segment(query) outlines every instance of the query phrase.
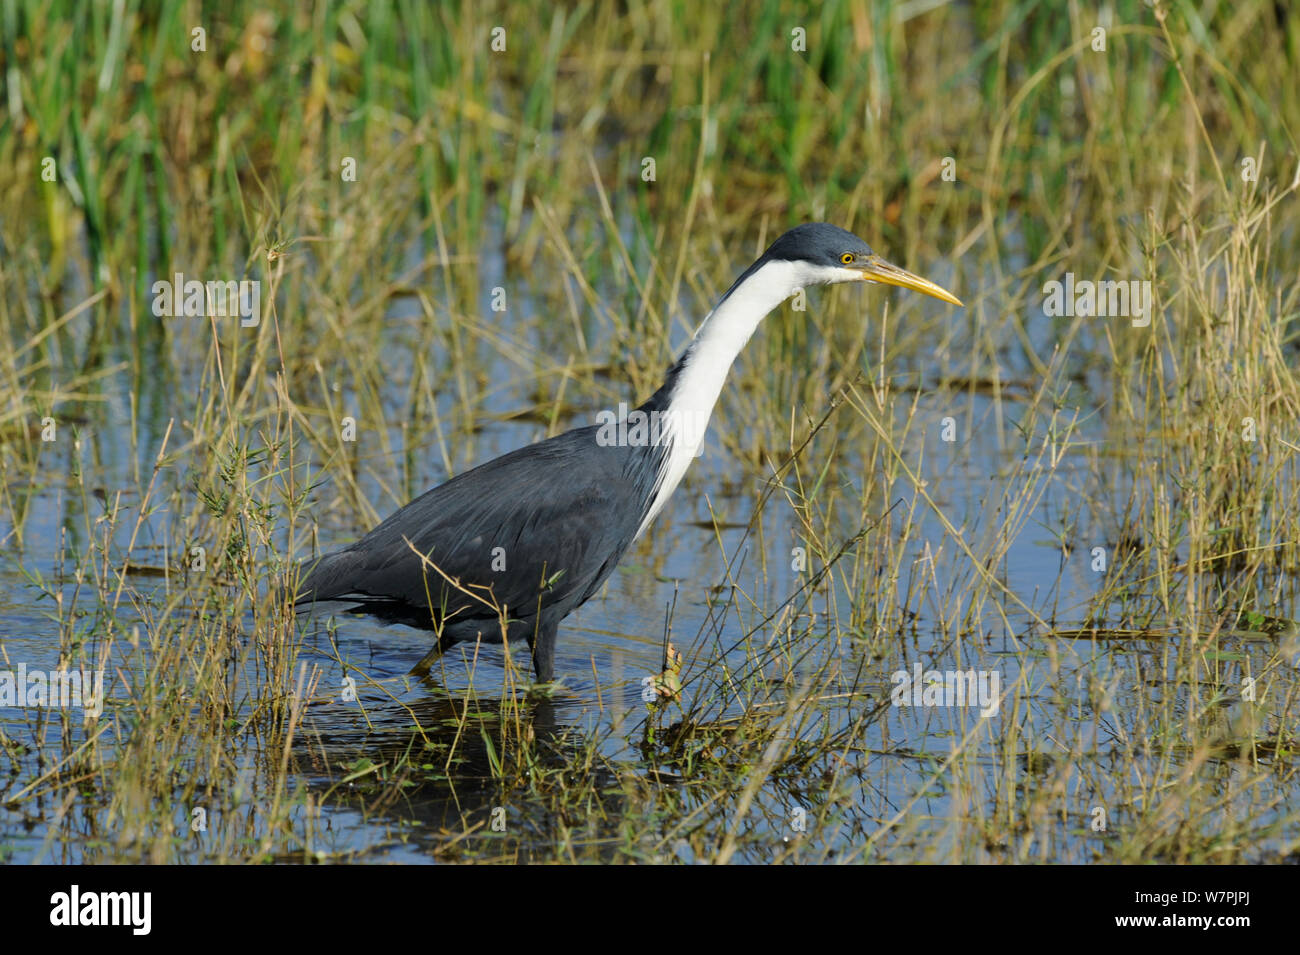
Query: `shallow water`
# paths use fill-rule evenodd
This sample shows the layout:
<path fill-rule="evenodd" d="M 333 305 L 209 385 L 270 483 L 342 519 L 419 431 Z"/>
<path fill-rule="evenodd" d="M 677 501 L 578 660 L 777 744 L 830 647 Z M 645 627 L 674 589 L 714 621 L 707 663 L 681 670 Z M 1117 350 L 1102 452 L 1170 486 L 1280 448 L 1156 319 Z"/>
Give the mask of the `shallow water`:
<path fill-rule="evenodd" d="M 921 506 L 910 573 L 923 575 L 935 593 L 899 640 L 853 639 L 855 595 L 836 585 L 840 637 L 806 641 L 813 651 L 792 668 L 796 677 L 827 667 L 841 695 L 815 704 L 820 717 L 804 730 L 832 734 L 879 709 L 837 772 L 854 782 L 835 823 L 815 835 L 828 858 L 852 852 L 885 821 L 906 815 L 911 835 L 873 857 L 907 858 L 909 838 L 945 847 L 972 797 L 1002 805 L 1009 778 L 1018 791 L 1036 786 L 1056 753 L 1082 749 L 1094 762 L 1073 778 L 1069 818 L 1054 823 L 1041 857 L 1070 862 L 1103 855 L 1106 833 L 1087 831 L 1089 806 L 1122 802 L 1128 776 L 1153 772 L 1129 716 L 1153 707 L 1203 708 L 1207 690 L 1172 681 L 1177 631 L 1098 639 L 1045 632 L 1014 599 L 972 607 L 966 598 L 976 574 L 935 514 Z M 553 808 L 522 795 L 505 808 L 493 783 L 491 734 L 462 734 L 455 717 L 466 704 L 485 722 L 512 718 L 514 691 L 501 646 L 456 647 L 426 681 L 406 677 L 431 643 L 428 633 L 344 615 L 331 642 L 326 620 L 302 621 L 303 658 L 319 682 L 294 744 L 295 778 L 316 800 L 296 814 L 306 852 L 323 859 L 419 861 L 462 858 L 450 835 L 489 823 L 493 809 L 506 808 L 511 839 L 500 850 L 509 858 L 549 858 L 556 835 Z M 725 397 L 705 451 L 648 535 L 633 547 L 601 593 L 564 622 L 555 665 L 564 687 L 552 699 L 523 707 L 532 735 L 548 742 L 556 766 L 591 740 L 608 765 L 680 788 L 683 813 L 708 804 L 704 797 L 645 759 L 642 681 L 661 670 L 665 629 L 705 688 L 722 667 L 737 675 L 754 667 L 744 636 L 799 590 L 802 578 L 789 565 L 798 519 L 780 492 L 766 501 L 759 535 L 744 531 L 762 489 L 763 475 L 737 466 L 719 446 L 717 430 L 739 426 Z M 175 409 L 174 395 L 196 392 L 198 371 L 157 356 L 158 368 L 140 378 L 138 414 L 132 417 L 132 372 L 140 356 L 110 349 L 102 364 L 125 366 L 103 382 L 103 402 L 87 405 L 78 440 L 44 448 L 38 488 L 9 488 L 23 503 L 22 547 L 0 555 L 0 669 L 57 670 L 60 616 L 29 580 L 55 581 L 68 606 L 95 607 L 58 559 L 61 539 L 74 554 L 99 513 L 149 469 Z M 904 446 L 936 502 L 969 542 L 1005 532 L 1001 503 L 1018 492 L 1024 444 L 1011 423 L 1024 414 L 1026 392 L 1012 385 L 997 403 L 985 391 L 930 394 L 942 376 L 960 369 L 965 335 L 956 319 L 945 358 L 911 353 L 889 370 L 897 387 L 920 389 L 919 418 L 927 427 Z M 1084 625 L 1101 576 L 1090 568 L 1092 543 L 1112 541 L 1113 526 L 1077 505 L 1095 479 L 1080 449 L 1108 444 L 1105 404 L 1097 387 L 1075 387 L 1068 407 L 1078 409 L 1081 431 L 1012 540 L 996 573 L 1028 609 L 1065 631 Z M 0 707 L 7 770 L 0 807 L 0 853 L 18 862 L 116 858 L 93 823 L 63 820 L 51 798 L 18 799 L 49 770 L 36 759 L 37 742 L 82 738 L 77 712 L 16 706 Z M 889 706 L 895 675 L 916 669 L 995 673 L 1002 694 L 987 717 L 971 706 Z M 481 407 L 482 430 L 454 456 L 460 469 L 542 436 L 536 422 L 495 420 L 529 403 L 517 387 L 493 385 Z M 386 401 L 399 419 L 408 390 L 421 313 L 399 298 L 385 327 Z M 782 821 L 817 788 L 787 781 L 762 788 L 745 858 L 760 861 L 792 838 Z M 1279 640 L 1264 634 L 1227 634 L 1216 650 L 1231 673 L 1262 670 L 1278 660 Z M 433 739 L 427 777 L 409 779 L 398 800 L 387 798 L 364 768 L 417 750 Z M 118 522 L 119 547 L 138 534 L 134 559 L 153 552 L 159 568 L 174 556 L 161 515 Z M 108 719 L 131 722 L 125 687 L 134 663 L 120 642 L 107 664 Z M 619 842 L 620 806 L 613 796 L 582 836 L 598 855 L 611 855 Z M 412 494 L 445 476 L 428 445 L 407 449 L 399 429 L 389 442 L 412 462 Z M 370 457 L 361 489 L 382 516 L 393 508 L 376 473 L 399 474 L 402 467 Z M 323 546 L 341 546 L 362 530 L 346 513 L 319 513 Z M 1034 370 L 1014 346 L 997 356 L 1004 381 L 1035 387 Z M 740 696 L 715 691 L 704 691 L 710 719 L 722 724 L 746 711 Z M 235 794 L 231 805 L 257 805 L 261 750 L 248 739 L 248 792 Z M 991 742 L 960 761 L 958 793 L 947 762 L 956 741 L 983 733 Z M 728 558 L 738 556 L 734 579 L 756 602 L 723 610 Z M 647 858 L 696 858 L 686 840 L 650 841 Z M 1284 836 L 1266 829 L 1278 810 L 1265 806 L 1256 819 L 1261 853 L 1280 846 Z M 567 336 L 529 318 L 521 332 L 542 350 Z M 149 631 L 150 614 L 128 602 L 115 609 L 119 626 Z M 1053 322 L 1040 313 L 1029 320 L 1030 341 L 1049 354 Z M 1121 452 L 1108 476 L 1116 500 L 1130 491 Z M 488 382 L 510 382 L 512 362 L 489 354 Z M 869 289 L 851 307 L 871 318 L 882 309 L 881 294 Z M 173 347 L 182 352 L 202 341 L 202 328 L 177 329 Z M 361 675 L 358 704 L 340 699 L 347 672 Z M 140 592 L 164 594 L 164 578 L 134 574 Z M 95 646 L 95 616 L 72 617 L 89 646 Z M 200 834 L 181 854 L 200 861 L 212 851 Z M 72 475 L 83 468 L 97 492 L 82 500 Z M 949 444 L 939 436 L 945 416 L 955 418 L 961 438 Z M 731 523 L 717 535 L 707 526 L 710 504 Z M 1081 358 L 1076 380 L 1097 382 L 1096 364 Z M 992 740 L 1017 739 L 1018 766 Z M 992 856 L 979 846 L 951 849 L 971 861 Z M 1294 596 L 1273 611 L 1282 620 L 1295 618 Z M 527 649 L 510 651 L 522 674 L 530 672 Z M 1226 700 L 1206 710 L 1230 720 L 1237 714 Z M 835 473 L 852 484 L 852 449 L 838 449 L 851 457 Z M 965 618 L 962 641 L 949 640 L 952 618 Z M 1294 799 L 1290 783 L 1257 798 Z M 1068 524 L 1073 544 L 1067 555 L 1055 530 Z M 828 633 L 823 597 L 813 632 Z M 903 595 L 875 594 L 879 612 Z M 193 808 L 177 804 L 177 824 L 184 827 Z M 163 480 L 184 482 L 184 466 L 167 471 Z M 445 412 L 456 397 L 442 390 L 438 407 Z"/>

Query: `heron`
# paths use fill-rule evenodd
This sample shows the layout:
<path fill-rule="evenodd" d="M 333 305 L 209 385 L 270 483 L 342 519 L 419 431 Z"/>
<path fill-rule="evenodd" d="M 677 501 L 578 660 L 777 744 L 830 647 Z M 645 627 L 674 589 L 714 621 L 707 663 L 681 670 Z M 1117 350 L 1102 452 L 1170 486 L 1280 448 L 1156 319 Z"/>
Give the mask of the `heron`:
<path fill-rule="evenodd" d="M 641 536 L 664 507 L 700 450 L 707 424 L 731 366 L 764 317 L 806 287 L 866 281 L 910 289 L 961 307 L 959 299 L 936 284 L 886 261 L 853 233 L 827 223 L 803 223 L 782 234 L 738 277 L 708 315 L 656 391 L 636 409 L 639 427 L 613 429 L 599 425 L 580 427 L 515 450 L 459 474 L 401 507 L 353 544 L 301 565 L 294 604 L 299 613 L 321 605 L 414 625 L 436 634 L 434 646 L 412 671 L 424 674 L 448 648 L 465 641 L 527 641 L 537 681 L 552 682 L 559 622 L 598 592 L 630 545 Z"/>

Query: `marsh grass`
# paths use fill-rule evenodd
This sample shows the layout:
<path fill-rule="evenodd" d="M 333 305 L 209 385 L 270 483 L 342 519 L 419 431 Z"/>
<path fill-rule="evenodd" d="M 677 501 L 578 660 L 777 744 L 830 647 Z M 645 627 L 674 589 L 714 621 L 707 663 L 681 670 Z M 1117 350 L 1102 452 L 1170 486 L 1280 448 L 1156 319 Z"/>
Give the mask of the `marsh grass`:
<path fill-rule="evenodd" d="M 0 534 L 5 538 L 0 670 L 24 663 L 106 670 L 104 714 L 27 707 L 1 711 L 0 858 L 84 861 L 705 861 L 1224 862 L 1293 859 L 1297 842 L 1297 501 L 1296 258 L 1296 18 L 1263 1 L 1215 9 L 1121 2 L 1103 25 L 1079 4 L 865 5 L 849 2 L 688 7 L 673 1 L 545 12 L 531 5 L 226 5 L 219 20 L 186 3 L 8 3 L 4 2 L 0 188 Z M 347 642 L 352 620 L 296 621 L 279 595 L 297 559 L 338 545 L 449 473 L 651 393 L 673 353 L 740 268 L 791 222 L 820 217 L 859 231 L 890 258 L 958 292 L 964 312 L 878 291 L 812 292 L 807 312 L 780 309 L 741 357 L 713 422 L 712 449 L 619 575 L 665 611 L 656 630 L 599 616 L 633 655 L 547 691 L 531 687 L 527 652 L 462 646 L 419 682 Z M 261 322 L 154 317 L 151 285 L 173 274 L 263 282 Z M 1043 285 L 1067 272 L 1152 282 L 1152 322 L 1043 315 Z M 999 712 L 892 707 L 890 675 L 913 667 L 999 671 Z M 685 652 L 680 697 L 645 705 L 640 663 L 669 641 Z M 428 643 L 392 634 L 414 663 Z M 794 26 L 807 30 L 807 52 L 790 50 Z"/>

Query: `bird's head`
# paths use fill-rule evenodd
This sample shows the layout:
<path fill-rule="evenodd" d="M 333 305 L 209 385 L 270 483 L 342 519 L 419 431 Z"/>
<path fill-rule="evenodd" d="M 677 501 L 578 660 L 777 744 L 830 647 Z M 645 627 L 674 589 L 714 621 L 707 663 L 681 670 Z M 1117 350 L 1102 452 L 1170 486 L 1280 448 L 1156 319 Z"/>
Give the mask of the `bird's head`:
<path fill-rule="evenodd" d="M 766 262 L 789 262 L 797 267 L 801 285 L 828 284 L 863 281 L 874 282 L 911 289 L 959 306 L 964 304 L 949 292 L 932 282 L 885 261 L 857 236 L 839 227 L 826 223 L 807 223 L 792 228 L 777 239 L 755 265 L 756 269 Z"/>

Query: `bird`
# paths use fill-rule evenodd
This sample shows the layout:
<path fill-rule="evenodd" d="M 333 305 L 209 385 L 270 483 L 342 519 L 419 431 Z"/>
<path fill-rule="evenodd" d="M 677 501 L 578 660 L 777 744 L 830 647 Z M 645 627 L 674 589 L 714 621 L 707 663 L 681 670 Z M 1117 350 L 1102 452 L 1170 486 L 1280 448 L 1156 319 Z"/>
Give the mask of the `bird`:
<path fill-rule="evenodd" d="M 294 603 L 297 613 L 330 607 L 432 630 L 435 644 L 411 672 L 424 674 L 448 648 L 465 641 L 527 641 L 537 682 L 552 682 L 559 623 L 599 591 L 629 546 L 643 534 L 675 490 L 702 446 L 707 424 L 731 366 L 764 317 L 805 287 L 866 281 L 907 288 L 961 307 L 961 301 L 937 284 L 887 262 L 855 234 L 826 222 L 799 224 L 780 236 L 737 278 L 700 325 L 690 343 L 670 367 L 661 386 L 646 401 L 617 420 L 577 428 L 509 452 L 455 476 L 404 505 L 351 545 L 299 565 Z"/>

